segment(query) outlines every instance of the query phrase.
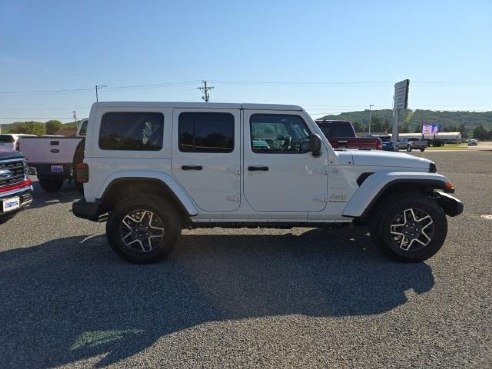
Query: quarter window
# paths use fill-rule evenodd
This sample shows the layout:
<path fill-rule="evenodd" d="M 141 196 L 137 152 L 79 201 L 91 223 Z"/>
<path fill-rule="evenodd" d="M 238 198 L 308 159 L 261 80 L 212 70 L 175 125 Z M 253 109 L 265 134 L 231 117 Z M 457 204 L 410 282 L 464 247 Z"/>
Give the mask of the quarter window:
<path fill-rule="evenodd" d="M 178 122 L 179 130 L 179 150 L 183 152 L 197 152 L 228 153 L 234 151 L 234 118 L 232 114 L 226 113 L 187 113 L 180 113 Z"/>
<path fill-rule="evenodd" d="M 121 150 L 144 151 L 157 151 L 162 149 L 163 138 L 164 118 L 163 114 L 159 113 L 145 112 L 113 112 L 109 113 L 105 113 L 102 118 L 101 125 L 99 143 L 99 147 L 104 150 Z"/>
<path fill-rule="evenodd" d="M 309 137 L 311 134 L 304 121 L 300 116 L 296 115 L 270 114 L 253 114 L 250 119 L 251 148 L 254 153 L 304 153 L 310 151 L 309 142 Z"/>

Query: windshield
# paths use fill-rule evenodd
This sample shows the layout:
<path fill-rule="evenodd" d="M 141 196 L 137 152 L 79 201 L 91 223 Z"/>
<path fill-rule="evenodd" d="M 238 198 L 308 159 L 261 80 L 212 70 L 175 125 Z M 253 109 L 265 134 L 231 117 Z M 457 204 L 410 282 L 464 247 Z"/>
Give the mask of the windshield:
<path fill-rule="evenodd" d="M 11 135 L 0 135 L 0 142 L 5 143 L 13 143 L 15 141 L 13 136 Z"/>
<path fill-rule="evenodd" d="M 344 122 L 332 122 L 328 123 L 323 123 L 319 124 L 320 128 L 324 134 L 328 139 L 338 137 L 354 137 L 354 132 L 352 127 L 350 123 Z"/>

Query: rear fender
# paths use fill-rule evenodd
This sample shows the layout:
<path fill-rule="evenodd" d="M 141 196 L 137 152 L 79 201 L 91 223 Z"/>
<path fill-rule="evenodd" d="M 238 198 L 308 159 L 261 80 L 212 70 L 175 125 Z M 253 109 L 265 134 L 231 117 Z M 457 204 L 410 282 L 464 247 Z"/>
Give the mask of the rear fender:
<path fill-rule="evenodd" d="M 113 172 L 106 180 L 103 187 L 106 190 L 97 197 L 100 199 L 104 199 L 108 190 L 116 184 L 126 181 L 136 181 L 140 180 L 148 182 L 149 181 L 155 181 L 160 184 L 165 186 L 173 196 L 176 201 L 178 201 L 182 208 L 190 216 L 194 216 L 198 214 L 197 208 L 189 195 L 176 181 L 172 176 L 164 172 L 145 170 L 139 171 L 131 170 L 129 171 L 121 171 Z"/>

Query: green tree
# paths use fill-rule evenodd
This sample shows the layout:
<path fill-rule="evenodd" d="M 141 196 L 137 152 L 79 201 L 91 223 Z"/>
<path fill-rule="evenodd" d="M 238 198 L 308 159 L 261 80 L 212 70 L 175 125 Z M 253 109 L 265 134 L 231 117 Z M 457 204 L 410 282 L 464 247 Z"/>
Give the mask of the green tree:
<path fill-rule="evenodd" d="M 16 124 L 15 128 L 10 131 L 13 133 L 17 133 L 30 134 L 41 135 L 46 134 L 46 129 L 45 124 L 39 122 L 29 121 L 27 122 L 23 122 Z"/>
<path fill-rule="evenodd" d="M 353 122 L 352 122 L 354 129 L 357 132 L 361 132 L 365 129 L 364 128 L 359 122 L 355 121 Z"/>
<path fill-rule="evenodd" d="M 371 118 L 371 132 L 376 133 L 381 133 L 382 129 L 382 122 L 380 117 L 376 116 L 375 116 Z"/>
<path fill-rule="evenodd" d="M 387 133 L 389 133 L 391 130 L 391 125 L 388 119 L 386 118 L 385 118 L 382 126 L 382 130 Z"/>
<path fill-rule="evenodd" d="M 468 135 L 465 127 L 463 123 L 458 127 L 458 130 L 461 134 L 463 139 L 468 138 Z"/>
<path fill-rule="evenodd" d="M 410 132 L 410 128 L 409 123 L 410 122 L 406 121 L 402 124 L 400 131 L 402 133 L 408 133 Z"/>
<path fill-rule="evenodd" d="M 473 137 L 478 139 L 481 140 L 487 140 L 492 137 L 492 132 L 490 131 L 489 131 L 482 126 L 480 125 L 473 130 Z"/>
<path fill-rule="evenodd" d="M 63 126 L 62 122 L 61 122 L 57 120 L 50 120 L 45 123 L 46 133 L 47 134 L 54 134 Z"/>

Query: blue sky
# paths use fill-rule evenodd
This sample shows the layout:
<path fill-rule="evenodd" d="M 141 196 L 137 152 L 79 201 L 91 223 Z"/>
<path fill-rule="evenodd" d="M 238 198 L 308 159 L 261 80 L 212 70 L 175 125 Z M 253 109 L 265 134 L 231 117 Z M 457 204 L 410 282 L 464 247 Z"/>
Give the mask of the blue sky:
<path fill-rule="evenodd" d="M 242 102 L 301 104 L 314 118 L 325 114 L 359 110 L 391 108 L 395 82 L 410 78 L 409 109 L 492 111 L 492 2 L 488 0 L 367 1 L 215 0 L 204 1 L 54 0 L 0 0 L 0 124 L 16 121 L 57 119 L 69 123 L 75 109 L 78 118 L 86 117 L 95 98 L 95 85 L 108 85 L 99 91 L 100 101 L 136 100 L 141 101 L 201 101 L 201 92 L 197 89 L 205 79 L 214 87 L 210 94 L 212 102 Z"/>

